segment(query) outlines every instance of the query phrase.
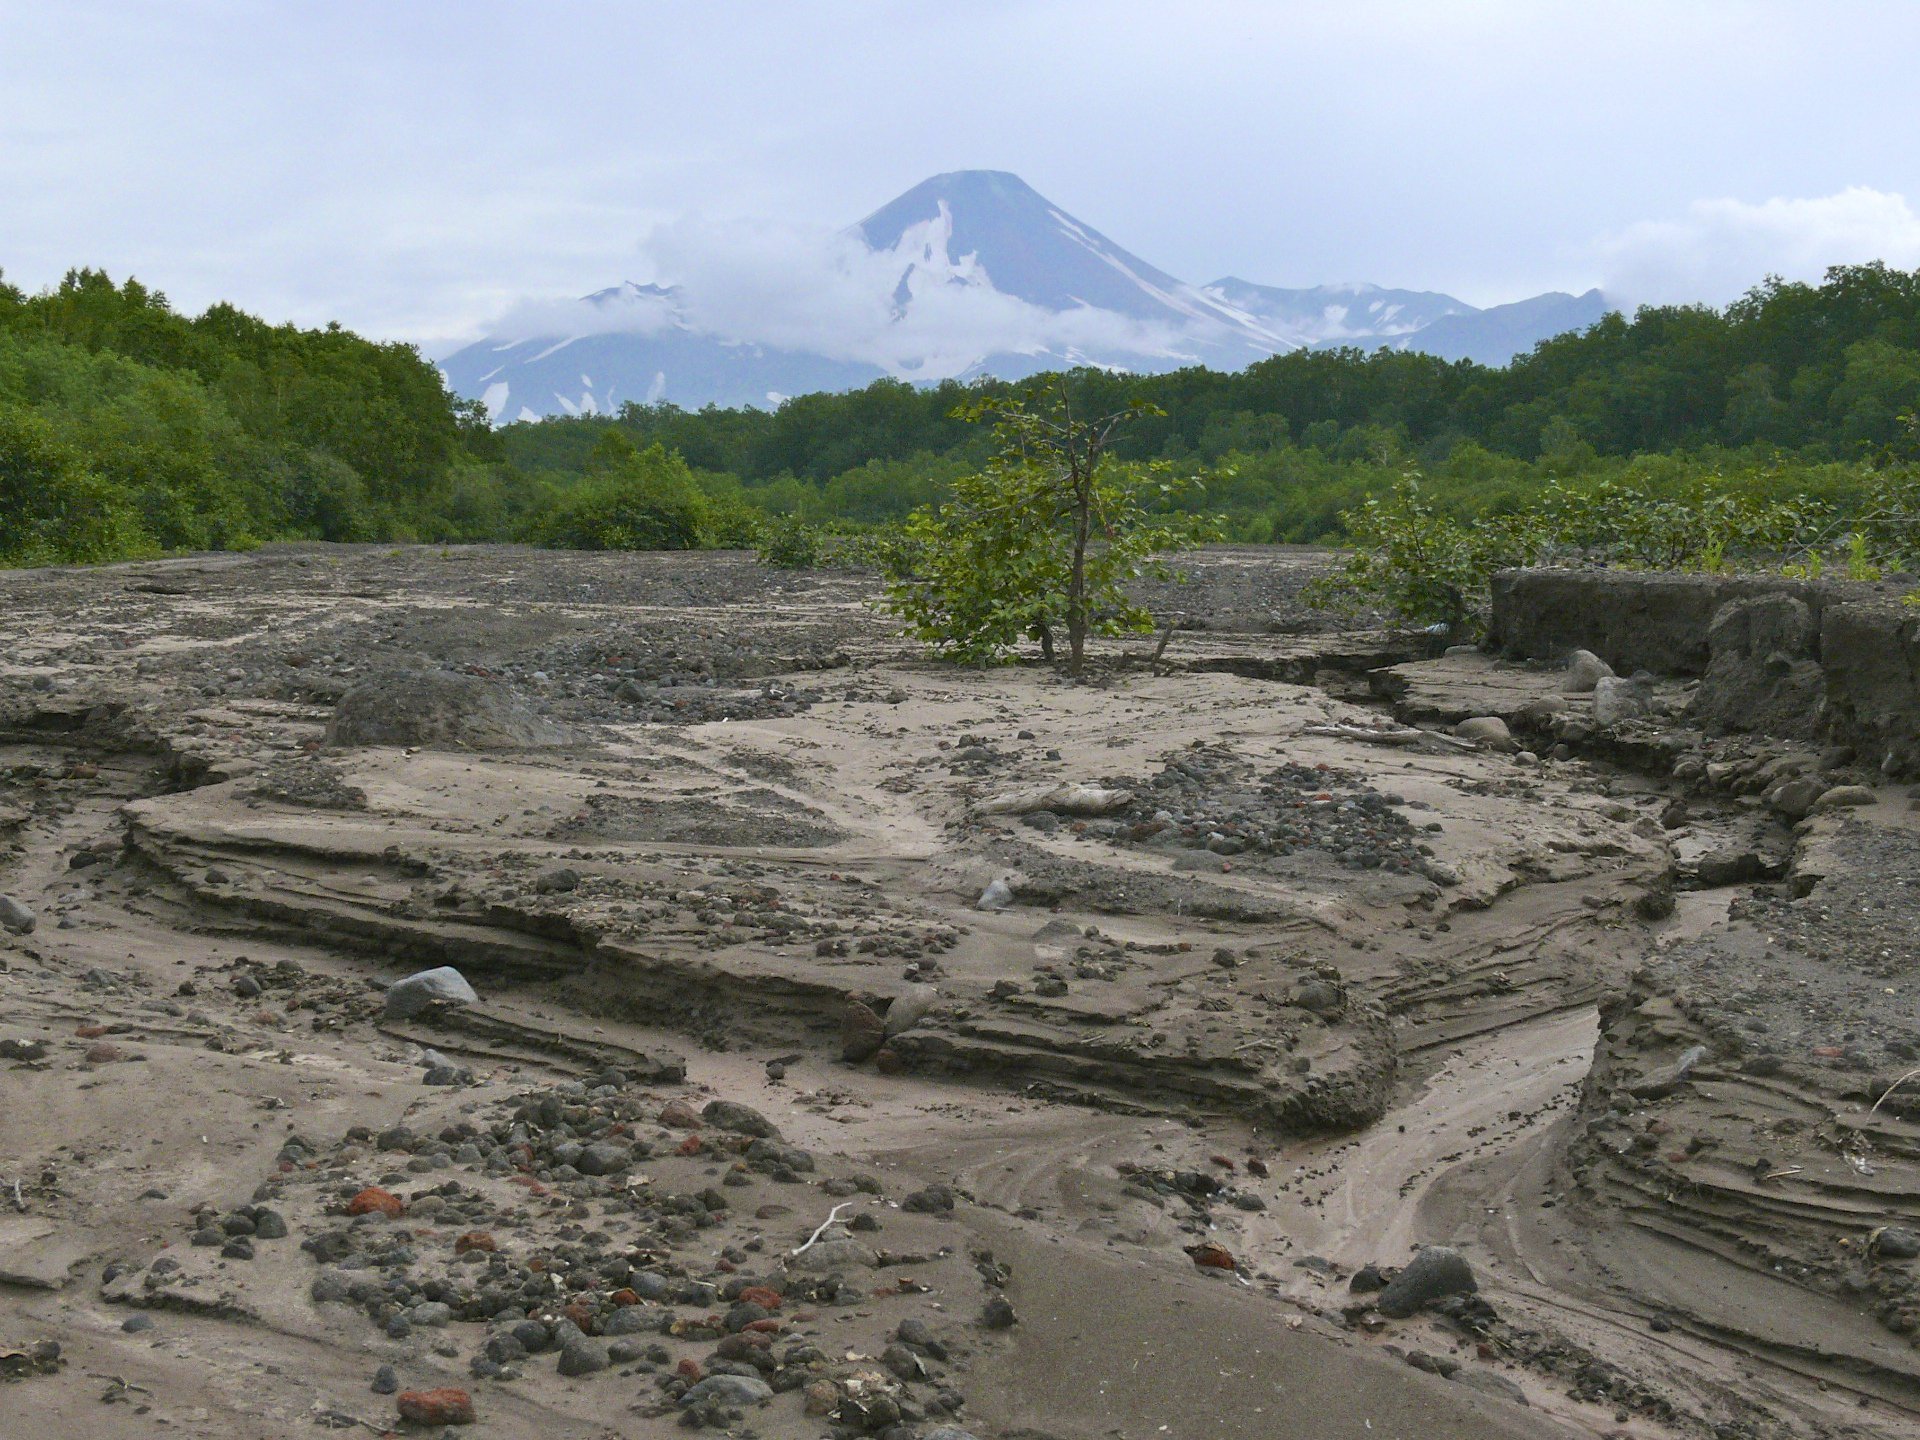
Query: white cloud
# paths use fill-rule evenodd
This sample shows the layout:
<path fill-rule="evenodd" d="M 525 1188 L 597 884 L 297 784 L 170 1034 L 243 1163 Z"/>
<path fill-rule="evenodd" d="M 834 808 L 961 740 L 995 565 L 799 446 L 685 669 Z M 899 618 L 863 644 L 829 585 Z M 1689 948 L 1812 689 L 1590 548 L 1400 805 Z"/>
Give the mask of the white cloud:
<path fill-rule="evenodd" d="M 1920 267 L 1920 218 L 1901 194 L 1855 186 L 1821 198 L 1774 198 L 1758 204 L 1729 198 L 1696 201 L 1681 219 L 1641 222 L 1602 239 L 1596 246 L 1607 293 L 1633 305 L 1705 301 L 1721 305 L 1737 297 L 1770 273 L 1792 280 L 1818 281 L 1829 266 L 1880 260 L 1903 270 Z"/>
<path fill-rule="evenodd" d="M 651 334 L 676 323 L 720 339 L 873 364 L 897 375 L 928 379 L 953 377 L 993 353 L 1180 355 L 1190 353 L 1197 328 L 1149 325 L 1105 310 L 1086 308 L 1057 312 L 1000 292 L 973 256 L 949 253 L 949 223 L 944 215 L 909 229 L 895 250 L 872 250 L 852 231 L 829 232 L 762 221 L 721 221 L 695 216 L 658 226 L 641 241 L 640 254 L 653 283 L 672 289 L 672 299 L 631 287 L 617 299 L 526 303 L 514 307 L 490 332 L 511 339 L 610 333 Z"/>

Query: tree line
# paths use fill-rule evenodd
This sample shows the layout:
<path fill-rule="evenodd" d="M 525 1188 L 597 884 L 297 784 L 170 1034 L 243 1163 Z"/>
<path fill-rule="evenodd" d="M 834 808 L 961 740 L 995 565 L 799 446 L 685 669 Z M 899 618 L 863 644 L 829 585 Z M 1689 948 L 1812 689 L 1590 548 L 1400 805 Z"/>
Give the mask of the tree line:
<path fill-rule="evenodd" d="M 852 393 L 799 396 L 770 411 L 627 404 L 616 415 L 490 426 L 479 404 L 449 394 L 437 369 L 409 345 L 372 342 L 342 329 L 272 325 L 222 303 L 189 318 L 137 281 L 80 269 L 36 296 L 0 282 L 0 564 L 99 560 L 175 550 L 244 547 L 272 539 L 522 541 L 597 549 L 751 544 L 772 520 L 850 527 L 887 525 L 944 500 L 990 461 L 991 439 L 962 417 L 1018 386 L 882 381 Z M 1144 377 L 1083 369 L 1070 382 L 1085 412 L 1139 415 L 1113 445 L 1119 463 L 1164 464 L 1201 483 L 1165 491 L 1168 512 L 1218 515 L 1231 539 L 1305 542 L 1341 537 L 1347 516 L 1420 471 L 1427 503 L 1457 520 L 1522 511 L 1549 485 L 1630 486 L 1680 501 L 1704 488 L 1776 499 L 1811 496 L 1842 510 L 1869 492 L 1875 471 L 1917 459 L 1909 415 L 1920 407 L 1920 275 L 1873 264 L 1834 268 L 1818 286 L 1770 279 L 1730 307 L 1649 307 L 1549 341 L 1502 369 L 1391 350 L 1292 352 L 1229 374 L 1197 368 Z"/>

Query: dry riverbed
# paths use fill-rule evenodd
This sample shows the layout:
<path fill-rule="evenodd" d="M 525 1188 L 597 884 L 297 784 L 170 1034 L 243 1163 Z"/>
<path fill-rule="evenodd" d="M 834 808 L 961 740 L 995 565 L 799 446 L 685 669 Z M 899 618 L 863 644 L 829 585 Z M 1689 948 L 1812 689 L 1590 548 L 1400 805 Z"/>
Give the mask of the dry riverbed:
<path fill-rule="evenodd" d="M 767 571 L 743 557 L 317 547 L 0 578 L 0 1096 L 0 1411 L 22 1435 L 269 1437 L 329 1428 L 596 1438 L 692 1427 L 751 1436 L 1019 1437 L 1889 1436 L 1915 1433 L 1920 1081 L 1873 1103 L 1919 1060 L 1912 959 L 1920 848 L 1905 790 L 1884 786 L 1790 826 L 1750 786 L 1781 747 L 1689 732 L 1673 695 L 1618 733 L 1571 729 L 1559 674 L 1425 651 L 1426 639 L 1330 625 L 1296 598 L 1322 558 L 1278 549 L 1209 551 L 1171 600 L 1186 618 L 1156 666 L 1150 640 L 1106 647 L 1091 685 L 1027 665 L 976 673 L 926 664 L 871 610 L 860 578 Z M 396 980 L 452 966 L 474 995 L 412 1007 Z M 1505 716 L 1530 752 L 1456 740 L 1460 714 Z M 1791 772 L 1831 791 L 1879 777 L 1829 753 Z"/>

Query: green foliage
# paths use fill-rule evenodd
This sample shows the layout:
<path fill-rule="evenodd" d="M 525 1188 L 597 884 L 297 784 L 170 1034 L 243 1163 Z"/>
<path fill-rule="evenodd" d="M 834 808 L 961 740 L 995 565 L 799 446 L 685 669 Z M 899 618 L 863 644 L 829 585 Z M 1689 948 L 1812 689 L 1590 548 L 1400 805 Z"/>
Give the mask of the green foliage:
<path fill-rule="evenodd" d="M 140 554 L 153 548 L 126 499 L 86 467 L 79 453 L 61 440 L 47 420 L 20 406 L 0 401 L 0 518 L 0 564 L 15 565 L 92 562 Z"/>
<path fill-rule="evenodd" d="M 675 550 L 699 548 L 708 519 L 708 504 L 683 460 L 655 443 L 642 452 L 619 430 L 607 430 L 588 459 L 588 478 L 556 496 L 531 524 L 531 537 L 539 544 L 579 550 Z"/>
<path fill-rule="evenodd" d="M 1216 528 L 1207 517 L 1151 514 L 1149 503 L 1168 501 L 1184 488 L 1165 463 L 1119 466 L 1106 453 L 1113 433 L 1142 412 L 1132 407 L 1084 421 L 1076 416 L 1070 391 L 1063 388 L 1048 397 L 989 397 L 961 409 L 966 419 L 990 421 L 997 451 L 984 469 L 954 481 L 951 500 L 914 512 L 905 529 L 912 556 L 890 574 L 885 602 L 912 634 L 946 658 L 975 664 L 1005 660 L 1023 639 L 1037 638 L 1051 659 L 1054 633 L 1064 628 L 1072 670 L 1081 671 L 1086 637 L 1151 629 L 1153 617 L 1129 594 L 1126 583 L 1147 573 L 1166 574 L 1158 557 L 1212 537 Z"/>

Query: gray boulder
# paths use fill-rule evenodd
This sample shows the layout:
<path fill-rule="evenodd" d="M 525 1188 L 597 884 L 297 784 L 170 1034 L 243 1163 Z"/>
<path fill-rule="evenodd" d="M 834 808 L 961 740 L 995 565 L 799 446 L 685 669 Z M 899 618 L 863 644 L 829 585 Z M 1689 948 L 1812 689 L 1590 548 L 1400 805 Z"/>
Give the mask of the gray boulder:
<path fill-rule="evenodd" d="M 701 1112 L 703 1120 L 716 1128 L 756 1137 L 775 1139 L 781 1138 L 778 1128 L 761 1113 L 746 1105 L 724 1100 L 713 1100 Z"/>
<path fill-rule="evenodd" d="M 766 1382 L 755 1377 L 731 1374 L 720 1374 L 707 1377 L 690 1387 L 680 1399 L 681 1406 L 689 1406 L 709 1401 L 717 1401 L 723 1405 L 742 1406 L 763 1404 L 772 1399 L 775 1392 Z"/>
<path fill-rule="evenodd" d="M 390 985 L 385 996 L 384 1012 L 387 1018 L 409 1019 L 435 1002 L 458 1005 L 479 1004 L 479 996 L 456 968 L 443 966 L 410 975 Z"/>
<path fill-rule="evenodd" d="M 340 700 L 327 731 L 327 744 L 340 747 L 377 746 L 464 750 L 504 750 L 562 745 L 572 737 L 564 728 L 541 718 L 500 681 L 438 669 L 395 672 L 374 677 L 348 691 Z"/>
<path fill-rule="evenodd" d="M 1651 712 L 1651 688 L 1642 680 L 1605 677 L 1596 683 L 1593 693 L 1592 711 L 1594 720 L 1602 726 L 1613 726 L 1628 720 L 1644 717 Z"/>
<path fill-rule="evenodd" d="M 1573 652 L 1569 660 L 1564 690 L 1566 694 L 1591 694 L 1600 680 L 1614 677 L 1614 670 L 1602 659 L 1589 650 L 1581 649 Z"/>
<path fill-rule="evenodd" d="M 33 910 L 9 896 L 0 895 L 0 927 L 17 934 L 31 934 L 36 927 L 37 918 Z"/>
<path fill-rule="evenodd" d="M 1510 754 L 1518 748 L 1505 721 L 1495 716 L 1479 716 L 1460 721 L 1454 728 L 1455 737 Z"/>
<path fill-rule="evenodd" d="M 928 1014 L 940 998 L 938 990 L 931 985 L 915 984 L 891 1002 L 884 1019 L 884 1036 L 890 1039 L 910 1029 Z"/>
<path fill-rule="evenodd" d="M 1380 1314 L 1393 1318 L 1407 1318 L 1432 1302 L 1448 1296 L 1476 1292 L 1478 1287 L 1470 1265 L 1458 1250 L 1443 1246 L 1430 1246 L 1421 1250 L 1410 1263 L 1391 1280 L 1376 1302 Z"/>

